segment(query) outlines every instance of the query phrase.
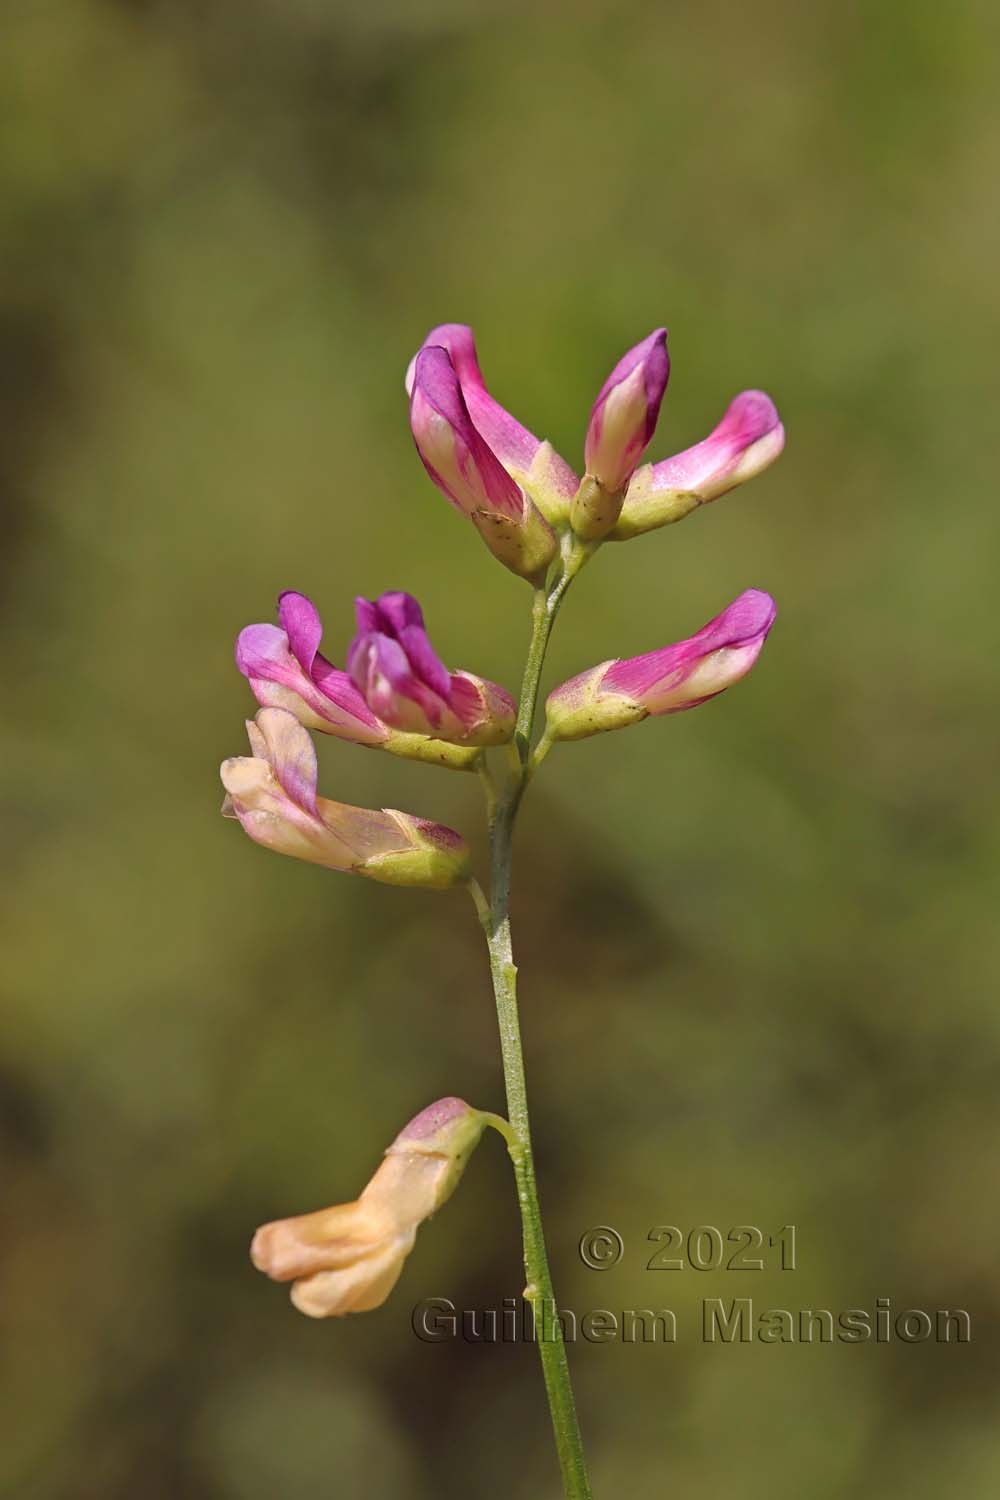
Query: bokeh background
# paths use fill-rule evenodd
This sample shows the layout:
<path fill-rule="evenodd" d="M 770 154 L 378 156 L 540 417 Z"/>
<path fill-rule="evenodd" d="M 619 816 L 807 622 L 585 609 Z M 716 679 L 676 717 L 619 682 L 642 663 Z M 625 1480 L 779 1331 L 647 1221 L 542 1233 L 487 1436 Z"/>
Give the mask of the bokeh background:
<path fill-rule="evenodd" d="M 497 396 L 576 462 L 592 396 L 622 349 L 666 321 L 675 365 L 655 456 L 699 439 L 745 385 L 773 392 L 790 438 L 772 472 L 680 526 L 601 553 L 571 597 L 555 640 L 548 680 L 688 634 L 746 585 L 776 594 L 780 621 L 750 682 L 701 711 L 556 750 L 532 792 L 520 837 L 515 912 L 540 1173 L 560 1301 L 574 1309 L 672 1306 L 681 1324 L 675 1347 L 577 1344 L 572 1358 L 597 1495 L 795 1497 L 991 1495 L 1000 1483 L 996 1352 L 1000 1045 L 997 844 L 996 194 L 995 18 L 980 0 L 718 4 L 596 0 L 213 0 L 7 0 L 0 63 L 4 742 L 2 1330 L 0 1488 L 25 1500 L 555 1497 L 558 1490 L 534 1349 L 417 1341 L 408 1320 L 420 1297 L 494 1308 L 522 1287 L 515 1208 L 500 1143 L 487 1142 L 383 1310 L 339 1323 L 310 1324 L 247 1263 L 256 1223 L 353 1196 L 402 1122 L 443 1092 L 502 1108 L 494 1023 L 479 933 L 465 898 L 385 889 L 266 855 L 219 817 L 218 760 L 242 750 L 250 695 L 230 661 L 233 636 L 293 586 L 317 599 L 335 660 L 351 636 L 353 595 L 404 586 L 421 597 L 444 658 L 516 687 L 529 599 L 428 483 L 411 447 L 401 386 L 406 361 L 433 322 L 471 321 Z M 762 1307 L 966 1307 L 971 1345 L 706 1346 L 699 1338 L 699 1300 L 743 1295 Z M 324 741 L 321 782 L 339 800 L 406 807 L 481 836 L 480 790 L 472 779 Z M 660 1224 L 798 1226 L 795 1273 L 649 1273 L 648 1229 Z M 575 1245 L 592 1224 L 617 1226 L 627 1253 L 614 1271 L 587 1271 Z"/>

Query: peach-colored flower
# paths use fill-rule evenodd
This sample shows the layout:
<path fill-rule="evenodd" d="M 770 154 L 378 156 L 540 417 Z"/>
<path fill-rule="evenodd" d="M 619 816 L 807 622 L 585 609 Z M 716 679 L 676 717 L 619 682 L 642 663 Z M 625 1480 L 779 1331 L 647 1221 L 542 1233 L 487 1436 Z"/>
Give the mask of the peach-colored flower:
<path fill-rule="evenodd" d="M 293 1281 L 291 1296 L 294 1305 L 306 1315 L 319 1318 L 369 1310 L 383 1304 L 396 1283 L 420 1225 L 449 1199 L 486 1124 L 486 1117 L 459 1098 L 447 1097 L 432 1104 L 411 1120 L 386 1151 L 384 1160 L 357 1200 L 316 1212 L 267 1224 L 257 1231 L 250 1250 L 254 1265 L 275 1281 Z"/>
<path fill-rule="evenodd" d="M 260 708 L 255 720 L 246 722 L 253 755 L 223 761 L 220 775 L 227 792 L 222 814 L 237 819 L 251 839 L 267 848 L 335 870 L 353 872 L 384 883 L 445 889 L 467 878 L 468 849 L 462 837 L 449 828 L 393 809 L 370 810 L 339 803 L 317 795 L 317 756 L 308 732 L 291 712 L 281 707 Z"/>

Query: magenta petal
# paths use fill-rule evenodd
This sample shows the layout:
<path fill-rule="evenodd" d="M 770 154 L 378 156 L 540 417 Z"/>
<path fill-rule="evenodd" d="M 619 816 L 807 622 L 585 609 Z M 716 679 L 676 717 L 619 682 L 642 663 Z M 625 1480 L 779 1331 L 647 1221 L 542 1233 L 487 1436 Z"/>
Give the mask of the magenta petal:
<path fill-rule="evenodd" d="M 639 462 L 654 432 L 670 372 L 665 329 L 659 328 L 627 352 L 616 365 L 602 387 L 592 411 L 585 442 L 586 469 L 607 491 L 616 492 L 624 488 Z"/>
<path fill-rule="evenodd" d="M 422 348 L 441 347 L 447 352 L 454 368 L 472 421 L 501 462 L 523 471 L 528 471 L 540 445 L 540 440 L 524 427 L 491 396 L 485 384 L 480 368 L 472 329 L 465 325 L 445 324 L 432 329 L 425 339 Z M 408 372 L 408 390 L 412 388 L 415 359 Z"/>
<path fill-rule="evenodd" d="M 390 636 L 377 633 L 371 633 L 352 642 L 348 659 L 348 663 L 352 678 L 367 693 L 374 678 L 382 678 L 395 691 L 405 692 L 413 680 L 413 674 L 405 652 L 400 644 Z"/>
<path fill-rule="evenodd" d="M 450 680 L 449 673 L 432 648 L 424 626 L 423 612 L 415 597 L 401 590 L 382 593 L 376 601 L 356 600 L 356 615 L 360 631 L 348 650 L 347 667 L 355 681 L 360 681 L 352 665 L 359 650 L 366 645 L 368 637 L 396 641 L 402 648 L 413 674 L 443 699 L 447 700 Z"/>
<path fill-rule="evenodd" d="M 771 398 L 764 391 L 748 390 L 734 398 L 720 423 L 703 441 L 652 466 L 649 486 L 654 490 L 673 490 L 697 493 L 706 485 L 719 486 L 735 471 L 747 450 L 770 434 L 774 435 L 775 457 L 783 440 L 783 430 L 777 410 Z"/>
<path fill-rule="evenodd" d="M 667 337 L 667 328 L 658 328 L 627 352 L 618 362 L 604 383 L 595 402 L 595 408 L 603 403 L 614 388 L 623 383 L 636 368 L 643 366 L 644 385 L 648 401 L 654 409 L 646 440 L 652 435 L 657 413 L 669 379 L 670 364 L 666 341 Z"/>
<path fill-rule="evenodd" d="M 520 523 L 524 517 L 525 503 L 521 491 L 475 427 L 449 356 L 442 347 L 426 347 L 417 355 L 411 401 L 411 424 L 419 453 L 430 476 L 461 511 L 472 514 L 485 503 L 498 513 Z M 454 476 L 445 473 L 428 452 L 427 416 L 437 417 L 449 428 L 454 446 Z"/>
<path fill-rule="evenodd" d="M 517 708 L 503 688 L 465 673 L 450 673 L 435 652 L 424 627 L 422 610 L 416 598 L 401 591 L 381 594 L 376 601 L 358 600 L 358 621 L 374 620 L 377 628 L 360 632 L 350 645 L 347 662 L 352 681 L 379 717 L 396 730 L 472 745 L 504 744 L 512 733 Z"/>
<path fill-rule="evenodd" d="M 444 708 L 442 700 L 414 674 L 410 661 L 402 645 L 390 636 L 373 632 L 356 638 L 351 647 L 348 660 L 352 676 L 368 703 L 384 721 L 399 729 L 421 733 L 432 732 L 440 725 Z"/>
<path fill-rule="evenodd" d="M 515 520 L 522 520 L 525 502 L 518 486 L 475 428 L 450 359 L 442 348 L 424 348 L 417 357 L 411 406 L 411 420 L 417 412 L 417 402 L 422 401 L 451 429 L 460 484 L 459 490 L 433 466 L 433 460 L 424 456 L 420 433 L 414 425 L 417 449 L 431 478 L 462 511 L 475 506 L 474 494 L 479 490 L 496 511 Z"/>
<path fill-rule="evenodd" d="M 746 591 L 691 638 L 643 655 L 614 662 L 603 675 L 601 689 L 611 689 L 641 702 L 646 694 L 669 678 L 681 680 L 710 653 L 723 649 L 734 650 L 759 646 L 769 632 L 776 616 L 776 605 L 770 595 L 760 590 L 751 589 Z"/>
<path fill-rule="evenodd" d="M 278 607 L 279 624 L 286 633 L 291 651 L 307 675 L 311 673 L 314 659 L 322 636 L 322 625 L 318 611 L 308 597 L 295 591 L 285 591 L 279 596 Z"/>
<path fill-rule="evenodd" d="M 407 627 L 424 628 L 424 619 L 421 607 L 415 597 L 404 591 L 388 591 L 381 594 L 375 603 L 375 607 L 380 618 L 379 628 L 393 634 L 398 634 Z"/>
<path fill-rule="evenodd" d="M 417 600 L 408 593 L 397 591 L 384 593 L 378 597 L 377 608 L 383 623 L 383 629 L 387 628 L 402 645 L 415 675 L 441 698 L 447 700 L 451 676 L 432 648 L 424 624 L 423 612 Z"/>
<path fill-rule="evenodd" d="M 484 713 L 482 689 L 468 677 L 461 673 L 455 673 L 450 677 L 449 706 L 466 731 L 470 730 L 482 720 Z M 512 711 L 515 706 L 511 703 Z"/>
<path fill-rule="evenodd" d="M 368 632 L 381 630 L 382 624 L 377 604 L 358 595 L 355 600 L 356 633 L 360 635 Z"/>
<path fill-rule="evenodd" d="M 449 696 L 451 679 L 448 671 L 434 651 L 425 630 L 416 626 L 407 626 L 400 631 L 398 638 L 408 658 L 415 675 L 439 696 L 446 700 Z"/>
<path fill-rule="evenodd" d="M 235 648 L 235 660 L 240 672 L 248 678 L 259 678 L 281 680 L 290 675 L 297 675 L 295 664 L 290 658 L 287 634 L 277 626 L 267 623 L 249 625 L 240 631 Z M 280 678 L 275 674 L 279 671 L 283 674 Z"/>
<path fill-rule="evenodd" d="M 528 482 L 532 467 L 543 445 L 537 437 L 514 418 L 490 393 L 482 376 L 472 330 L 466 324 L 444 324 L 431 329 L 421 348 L 440 347 L 447 352 L 455 370 L 468 411 L 476 428 L 501 463 L 521 485 Z M 545 464 L 545 481 L 568 503 L 580 482 L 563 458 L 550 448 Z M 406 392 L 412 393 L 416 363 L 416 356 L 407 369 Z"/>
<path fill-rule="evenodd" d="M 319 653 L 314 660 L 312 681 L 327 704 L 340 712 L 335 715 L 326 710 L 326 717 L 338 721 L 356 720 L 368 730 L 376 732 L 379 739 L 385 738 L 385 727 L 372 712 L 365 700 L 347 673 L 335 667 Z"/>

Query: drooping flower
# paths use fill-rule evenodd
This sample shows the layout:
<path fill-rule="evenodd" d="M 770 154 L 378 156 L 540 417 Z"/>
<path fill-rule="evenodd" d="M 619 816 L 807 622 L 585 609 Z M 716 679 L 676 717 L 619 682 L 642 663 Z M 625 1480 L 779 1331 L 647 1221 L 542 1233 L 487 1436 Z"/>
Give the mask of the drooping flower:
<path fill-rule="evenodd" d="M 511 477 L 473 423 L 457 375 L 447 351 L 440 347 L 424 347 L 416 357 L 410 399 L 410 424 L 417 450 L 430 477 L 459 511 L 473 522 L 491 552 L 512 572 L 538 583 L 556 552 L 556 540 L 552 529 L 522 487 Z"/>
<path fill-rule="evenodd" d="M 317 796 L 317 758 L 310 736 L 296 717 L 284 708 L 265 707 L 246 725 L 253 755 L 228 759 L 221 766 L 221 778 L 227 794 L 223 814 L 236 818 L 253 841 L 284 854 L 339 871 L 355 873 L 389 884 L 445 889 L 467 878 L 468 849 L 462 837 L 447 827 L 391 809 L 370 810 L 342 804 Z"/>
<path fill-rule="evenodd" d="M 694 508 L 713 500 L 765 470 L 783 452 L 785 431 L 773 402 L 764 392 L 752 390 L 743 392 L 732 401 L 720 423 L 703 441 L 666 460 L 637 469 L 629 484 L 620 516 L 610 535 L 612 540 L 623 540 L 684 518 Z"/>
<path fill-rule="evenodd" d="M 748 589 L 691 638 L 633 658 L 603 662 L 556 687 L 546 700 L 547 736 L 551 739 L 577 739 L 638 722 L 645 718 L 682 711 L 704 703 L 744 677 L 756 662 L 777 613 L 774 601 L 766 592 Z"/>
<path fill-rule="evenodd" d="M 444 324 L 431 329 L 421 348 L 443 348 L 451 360 L 471 422 L 506 471 L 526 493 L 550 523 L 556 525 L 565 521 L 579 481 L 572 469 L 547 441 L 539 440 L 496 401 L 488 390 L 481 372 L 473 332 L 466 324 Z M 412 396 L 415 381 L 417 355 L 407 368 L 406 393 Z"/>
<path fill-rule="evenodd" d="M 395 1286 L 421 1223 L 435 1213 L 452 1195 L 486 1124 L 485 1116 L 457 1097 L 449 1097 L 432 1104 L 410 1121 L 388 1149 L 382 1163 L 357 1200 L 317 1212 L 266 1224 L 256 1232 L 250 1251 L 254 1265 L 277 1282 L 292 1281 L 291 1301 L 302 1313 L 317 1318 L 370 1310 L 382 1304 Z"/>
<path fill-rule="evenodd" d="M 466 672 L 450 673 L 434 652 L 425 629 L 422 611 L 415 597 L 403 592 L 386 592 L 374 601 L 356 599 L 357 633 L 346 655 L 348 672 L 370 709 L 385 723 L 404 732 L 422 734 L 465 745 L 486 746 L 504 743 L 512 738 L 517 705 L 502 687 Z"/>
<path fill-rule="evenodd" d="M 354 672 L 338 670 L 318 651 L 323 629 L 317 609 L 307 595 L 285 590 L 278 599 L 279 626 L 263 623 L 244 627 L 237 640 L 235 659 L 261 705 L 287 708 L 308 728 L 406 757 L 423 759 L 463 769 L 472 764 L 481 745 L 500 743 L 510 736 L 503 727 L 514 705 L 501 687 L 468 673 L 453 673 L 446 701 L 452 713 L 441 713 L 439 728 L 432 726 L 432 713 L 405 712 L 400 700 L 407 695 L 398 687 L 395 701 L 382 690 L 383 679 L 400 681 L 398 656 L 385 663 L 394 670 L 371 676 L 372 693 L 368 697 L 369 675 L 358 667 L 364 656 L 357 637 L 351 649 Z M 410 672 L 414 681 L 437 660 L 424 635 L 425 648 L 421 650 L 415 631 L 407 631 L 417 669 Z M 410 596 L 399 594 L 381 597 L 406 601 Z M 419 605 L 411 599 L 410 613 L 420 614 Z"/>

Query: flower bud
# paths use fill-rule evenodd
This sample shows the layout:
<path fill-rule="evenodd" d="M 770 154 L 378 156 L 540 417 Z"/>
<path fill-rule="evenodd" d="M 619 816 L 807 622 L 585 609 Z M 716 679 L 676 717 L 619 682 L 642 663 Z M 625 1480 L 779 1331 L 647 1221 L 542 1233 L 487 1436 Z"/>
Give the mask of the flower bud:
<path fill-rule="evenodd" d="M 578 739 L 638 722 L 644 718 L 682 711 L 702 704 L 743 678 L 753 667 L 776 616 L 776 607 L 768 593 L 748 589 L 693 637 L 637 657 L 604 662 L 556 687 L 547 699 L 547 736 L 551 739 Z"/>
<path fill-rule="evenodd" d="M 520 486 L 515 482 L 477 430 L 471 418 L 451 359 L 443 348 L 425 346 L 417 356 L 414 366 L 410 411 L 411 427 L 418 452 L 430 477 L 460 512 L 472 521 L 495 556 L 514 573 L 538 583 L 556 552 L 556 541 L 551 528 Z"/>
<path fill-rule="evenodd" d="M 335 870 L 360 874 L 384 883 L 444 889 L 464 880 L 467 873 L 468 850 L 463 839 L 449 828 L 394 810 L 369 810 L 342 804 L 317 796 L 317 759 L 310 736 L 295 716 L 283 708 L 263 708 L 247 726 L 253 756 L 225 760 L 220 771 L 227 794 L 223 815 L 235 817 L 253 840 L 273 850 Z"/>
<path fill-rule="evenodd" d="M 708 503 L 762 472 L 781 454 L 786 437 L 774 403 L 764 392 L 751 390 L 743 392 L 732 401 L 720 423 L 706 439 L 690 448 L 659 463 L 639 468 L 630 482 L 620 516 L 610 536 L 614 540 L 624 540 L 683 518 L 699 505 Z"/>
<path fill-rule="evenodd" d="M 381 1306 L 396 1283 L 421 1223 L 437 1211 L 454 1192 L 469 1156 L 482 1135 L 487 1118 L 459 1098 L 442 1098 L 416 1116 L 393 1141 L 382 1163 L 357 1200 L 325 1210 L 263 1225 L 256 1233 L 250 1250 L 254 1265 L 276 1281 L 293 1281 L 291 1300 L 299 1310 L 311 1317 L 339 1316 Z"/>
<path fill-rule="evenodd" d="M 481 372 L 472 330 L 465 324 L 444 324 L 431 329 L 421 348 L 442 347 L 451 360 L 472 423 L 506 471 L 525 492 L 552 525 L 562 524 L 568 519 L 570 503 L 578 486 L 578 477 L 548 442 L 540 441 L 497 402 L 487 388 Z M 412 395 L 417 357 L 408 366 L 406 378 L 407 395 Z"/>
<path fill-rule="evenodd" d="M 572 505 L 571 518 L 575 532 L 589 541 L 605 535 L 615 523 L 621 510 L 624 490 L 653 435 L 670 370 L 665 328 L 656 330 L 622 357 L 606 380 L 593 407 L 585 443 L 586 476 Z"/>
<path fill-rule="evenodd" d="M 502 687 L 465 672 L 450 673 L 434 652 L 424 627 L 423 614 L 415 597 L 402 592 L 383 593 L 377 601 L 356 600 L 357 634 L 347 653 L 348 672 L 370 708 L 388 725 L 407 734 L 422 734 L 450 742 L 479 747 L 505 743 L 513 737 L 517 705 Z"/>

